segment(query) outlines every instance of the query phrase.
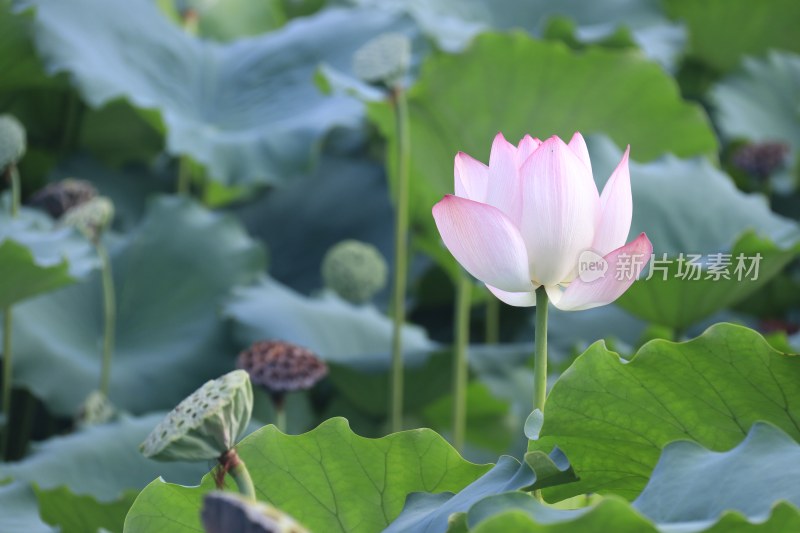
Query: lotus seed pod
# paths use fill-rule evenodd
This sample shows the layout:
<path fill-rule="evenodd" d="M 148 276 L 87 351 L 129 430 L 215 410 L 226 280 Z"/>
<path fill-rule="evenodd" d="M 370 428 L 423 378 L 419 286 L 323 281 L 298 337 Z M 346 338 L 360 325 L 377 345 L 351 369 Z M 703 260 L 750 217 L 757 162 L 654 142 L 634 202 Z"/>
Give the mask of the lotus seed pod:
<path fill-rule="evenodd" d="M 203 506 L 201 512 L 201 520 L 206 533 L 308 533 L 310 532 L 289 515 L 266 503 L 254 501 L 235 493 L 218 491 L 209 493 L 204 497 Z"/>
<path fill-rule="evenodd" d="M 26 133 L 24 128 L 20 122 L 14 117 L 10 115 L 0 115 L 0 172 L 8 166 L 17 162 L 22 158 L 26 150 Z"/>
<path fill-rule="evenodd" d="M 102 391 L 96 390 L 91 393 L 84 401 L 77 416 L 76 423 L 78 427 L 85 427 L 107 423 L 115 417 L 117 413 L 116 409 L 107 396 Z"/>
<path fill-rule="evenodd" d="M 235 370 L 217 379 L 209 381 L 181 402 L 151 433 L 139 448 L 146 457 L 166 461 L 191 461 L 214 460 L 232 448 L 243 433 L 249 423 L 252 411 L 253 399 L 252 387 L 247 373 L 241 370 Z"/>
<path fill-rule="evenodd" d="M 384 33 L 369 41 L 355 52 L 353 63 L 353 70 L 357 77 L 368 83 L 392 86 L 399 82 L 407 72 L 411 63 L 411 41 L 406 35 L 399 33 Z"/>
<path fill-rule="evenodd" d="M 114 206 L 110 199 L 102 196 L 98 196 L 69 210 L 65 213 L 62 219 L 62 223 L 67 226 L 75 227 L 90 239 L 96 242 L 105 229 L 111 224 L 114 216 Z"/>
<path fill-rule="evenodd" d="M 776 171 L 782 168 L 786 163 L 786 158 L 789 152 L 789 148 L 786 144 L 778 142 L 769 142 L 758 144 L 748 144 L 741 147 L 732 155 L 732 162 L 735 166 L 757 178 L 761 179 L 765 179 L 769 177 Z"/>
<path fill-rule="evenodd" d="M 29 205 L 43 210 L 50 214 L 50 216 L 57 219 L 62 217 L 66 212 L 78 206 L 87 202 L 97 196 L 97 191 L 90 182 L 83 180 L 68 178 L 48 185 L 33 195 L 29 201 Z"/>
<path fill-rule="evenodd" d="M 288 392 L 309 389 L 329 373 L 327 365 L 308 349 L 282 341 L 259 341 L 240 353 L 237 360 L 237 367 L 247 372 L 252 382 L 266 389 L 277 400 Z"/>
<path fill-rule="evenodd" d="M 388 273 L 387 263 L 377 248 L 369 244 L 354 240 L 345 240 L 332 247 L 325 255 L 322 265 L 322 275 L 325 285 L 343 298 L 353 303 L 360 304 L 368 301 L 386 285 Z"/>

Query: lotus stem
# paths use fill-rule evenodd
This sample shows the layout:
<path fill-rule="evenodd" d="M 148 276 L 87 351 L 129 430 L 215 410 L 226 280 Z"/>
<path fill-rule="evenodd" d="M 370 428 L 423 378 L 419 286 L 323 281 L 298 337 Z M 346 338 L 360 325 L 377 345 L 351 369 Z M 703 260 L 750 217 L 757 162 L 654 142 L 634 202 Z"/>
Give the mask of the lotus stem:
<path fill-rule="evenodd" d="M 535 346 L 534 367 L 534 389 L 533 410 L 539 409 L 544 414 L 544 409 L 546 397 L 547 381 L 547 340 L 548 306 L 548 297 L 543 285 L 536 290 Z"/>
<path fill-rule="evenodd" d="M 101 269 L 102 285 L 104 308 L 104 336 L 100 387 L 100 391 L 107 397 L 109 397 L 110 384 L 111 378 L 111 367 L 113 357 L 116 315 L 115 292 L 111 262 L 106 248 L 102 241 L 98 240 L 96 247 L 101 263 Z"/>
<path fill-rule="evenodd" d="M 453 445 L 459 451 L 463 451 L 466 429 L 467 401 L 466 393 L 469 366 L 468 362 L 469 324 L 471 304 L 471 292 L 472 284 L 469 276 L 462 272 L 457 283 L 454 329 L 453 390 Z"/>
<path fill-rule="evenodd" d="M 244 462 L 240 460 L 237 464 L 231 468 L 230 473 L 234 480 L 240 493 L 244 496 L 253 500 L 256 500 L 256 494 L 254 485 L 252 479 Z"/>
<path fill-rule="evenodd" d="M 2 406 L 4 418 L 4 427 L 2 433 L 2 441 L 0 445 L 0 458 L 7 457 L 10 436 L 11 410 L 12 376 L 13 369 L 12 348 L 12 337 L 13 317 L 12 306 L 8 305 L 3 309 L 3 372 L 2 395 Z M 21 200 L 21 192 L 19 172 L 15 164 L 10 164 L 5 171 L 11 183 L 11 197 L 10 213 L 13 218 L 18 217 Z"/>
<path fill-rule="evenodd" d="M 275 416 L 275 425 L 279 431 L 286 434 L 287 428 L 287 417 L 286 410 L 284 406 L 276 407 Z"/>
<path fill-rule="evenodd" d="M 190 185 L 191 179 L 191 175 L 188 158 L 185 156 L 180 156 L 178 162 L 178 170 L 177 191 L 178 195 L 187 196 L 191 195 Z"/>
<path fill-rule="evenodd" d="M 485 339 L 486 344 L 495 344 L 499 343 L 499 325 L 500 301 L 491 294 L 490 293 L 486 304 Z"/>
<path fill-rule="evenodd" d="M 391 432 L 403 430 L 403 377 L 404 368 L 402 346 L 402 329 L 405 319 L 405 297 L 407 278 L 407 251 L 409 227 L 408 203 L 410 140 L 408 124 L 408 111 L 405 91 L 399 86 L 392 91 L 392 98 L 395 114 L 396 131 L 398 142 L 396 196 L 395 233 L 394 278 L 392 300 L 392 317 L 393 321 L 391 377 L 390 418 Z"/>

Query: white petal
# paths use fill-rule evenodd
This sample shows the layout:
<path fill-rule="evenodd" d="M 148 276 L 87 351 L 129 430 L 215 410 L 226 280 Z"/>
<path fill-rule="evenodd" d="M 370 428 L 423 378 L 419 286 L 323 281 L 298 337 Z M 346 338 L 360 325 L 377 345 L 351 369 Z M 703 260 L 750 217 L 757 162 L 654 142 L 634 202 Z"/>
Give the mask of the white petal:
<path fill-rule="evenodd" d="M 595 237 L 592 247 L 603 255 L 622 246 L 626 241 L 629 233 L 632 219 L 632 196 L 628 163 L 630 147 L 628 146 L 620 162 L 605 185 L 600 200 L 600 219 L 596 230 Z"/>
<path fill-rule="evenodd" d="M 520 167 L 528 158 L 543 142 L 537 138 L 533 138 L 529 135 L 525 135 L 523 139 L 519 142 L 517 150 L 517 166 Z"/>
<path fill-rule="evenodd" d="M 560 300 L 553 304 L 560 309 L 570 311 L 583 310 L 609 304 L 616 300 L 630 287 L 646 265 L 652 255 L 652 245 L 646 235 L 642 232 L 636 239 L 606 255 L 604 258 L 608 264 L 608 269 L 603 277 L 587 282 L 582 281 L 580 277 L 575 279 L 564 292 Z"/>
<path fill-rule="evenodd" d="M 526 249 L 519 231 L 506 215 L 495 207 L 451 195 L 447 195 L 433 207 L 433 215 L 438 229 L 447 248 L 464 268 L 472 275 L 483 282 L 511 292 L 528 291 L 531 286 Z"/>
<path fill-rule="evenodd" d="M 485 202 L 486 198 L 488 181 L 488 166 L 481 162 L 460 151 L 455 157 L 454 166 L 455 188 L 455 194 L 458 196 L 480 202 Z"/>
<path fill-rule="evenodd" d="M 575 132 L 568 145 L 571 150 L 580 158 L 587 167 L 591 174 L 592 168 L 588 148 L 583 137 L 579 132 Z"/>
<path fill-rule="evenodd" d="M 505 139 L 502 133 L 498 133 L 493 142 L 490 155 L 489 168 L 489 182 L 486 203 L 495 206 L 508 216 L 514 224 L 519 224 L 522 204 L 519 182 L 519 173 L 516 156 L 517 148 Z"/>
<path fill-rule="evenodd" d="M 527 292 L 509 292 L 501 290 L 486 283 L 486 287 L 501 301 L 509 305 L 519 307 L 531 307 L 536 305 L 536 298 L 535 289 Z"/>
<path fill-rule="evenodd" d="M 522 189 L 523 193 L 522 234 L 526 244 L 531 265 L 530 270 L 533 282 L 545 285 L 555 285 L 565 280 L 577 264 L 579 254 L 592 245 L 599 209 L 599 197 L 590 172 L 577 155 L 558 137 L 552 137 L 543 143 L 528 159 L 521 169 Z"/>

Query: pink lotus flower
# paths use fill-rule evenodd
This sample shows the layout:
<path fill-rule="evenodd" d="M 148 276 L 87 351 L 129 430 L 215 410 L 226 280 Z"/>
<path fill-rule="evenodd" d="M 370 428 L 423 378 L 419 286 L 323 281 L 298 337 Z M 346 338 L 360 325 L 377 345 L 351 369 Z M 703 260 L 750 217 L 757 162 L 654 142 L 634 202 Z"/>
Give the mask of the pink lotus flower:
<path fill-rule="evenodd" d="M 627 290 L 650 258 L 652 245 L 644 233 L 625 245 L 632 218 L 632 201 L 628 163 L 629 146 L 600 195 L 594 182 L 588 150 L 581 133 L 575 133 L 568 145 L 555 136 L 543 142 L 526 135 L 516 147 L 499 134 L 494 138 L 488 166 L 463 153 L 455 156 L 455 195 L 447 195 L 433 207 L 433 215 L 445 245 L 466 270 L 485 284 L 501 300 L 513 306 L 535 306 L 535 290 L 543 285 L 553 305 L 563 310 L 583 310 L 612 303 Z M 578 270 L 579 259 L 595 270 Z"/>

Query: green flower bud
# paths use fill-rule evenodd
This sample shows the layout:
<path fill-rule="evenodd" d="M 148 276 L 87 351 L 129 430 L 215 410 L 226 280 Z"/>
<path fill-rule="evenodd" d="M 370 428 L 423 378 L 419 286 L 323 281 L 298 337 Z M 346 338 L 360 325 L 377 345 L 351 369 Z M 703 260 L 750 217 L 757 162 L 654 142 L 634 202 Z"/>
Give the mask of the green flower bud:
<path fill-rule="evenodd" d="M 385 260 L 377 248 L 369 244 L 354 240 L 345 240 L 332 247 L 324 257 L 322 265 L 322 275 L 325 285 L 345 299 L 353 303 L 363 303 L 369 300 L 386 285 L 388 268 Z"/>
<path fill-rule="evenodd" d="M 217 459 L 233 447 L 245 430 L 250 420 L 253 403 L 252 387 L 247 373 L 241 370 L 235 370 L 215 380 L 209 381 L 180 403 L 151 433 L 140 448 L 145 457 L 167 461 L 200 461 Z"/>
<path fill-rule="evenodd" d="M 29 201 L 29 205 L 43 210 L 47 212 L 54 218 L 58 219 L 68 211 L 88 201 L 97 196 L 97 191 L 90 182 L 83 180 L 68 178 L 48 185 L 34 194 Z"/>
<path fill-rule="evenodd" d="M 10 115 L 0 115 L 0 172 L 8 166 L 16 163 L 24 156 L 26 149 L 26 133 L 24 128 L 20 122 L 14 117 Z"/>
<path fill-rule="evenodd" d="M 356 51 L 353 60 L 353 70 L 357 77 L 368 83 L 390 86 L 394 85 L 402 79 L 409 69 L 411 61 L 411 41 L 406 35 L 399 33 L 384 33 L 369 41 Z"/>
<path fill-rule="evenodd" d="M 271 394 L 273 401 L 280 405 L 285 393 L 300 390 L 308 390 L 329 373 L 327 365 L 308 349 L 284 341 L 258 341 L 240 353 L 237 360 L 237 367 L 245 371 L 249 374 L 252 383 L 262 387 Z"/>
<path fill-rule="evenodd" d="M 65 213 L 62 219 L 62 223 L 67 226 L 71 226 L 76 228 L 93 241 L 97 241 L 107 227 L 110 226 L 114 216 L 114 206 L 111 200 L 106 197 L 98 196 L 69 210 Z"/>
<path fill-rule="evenodd" d="M 307 529 L 294 520 L 291 516 L 266 503 L 252 500 L 235 493 L 227 492 L 211 492 L 204 497 L 201 520 L 206 533 L 309 533 Z"/>

